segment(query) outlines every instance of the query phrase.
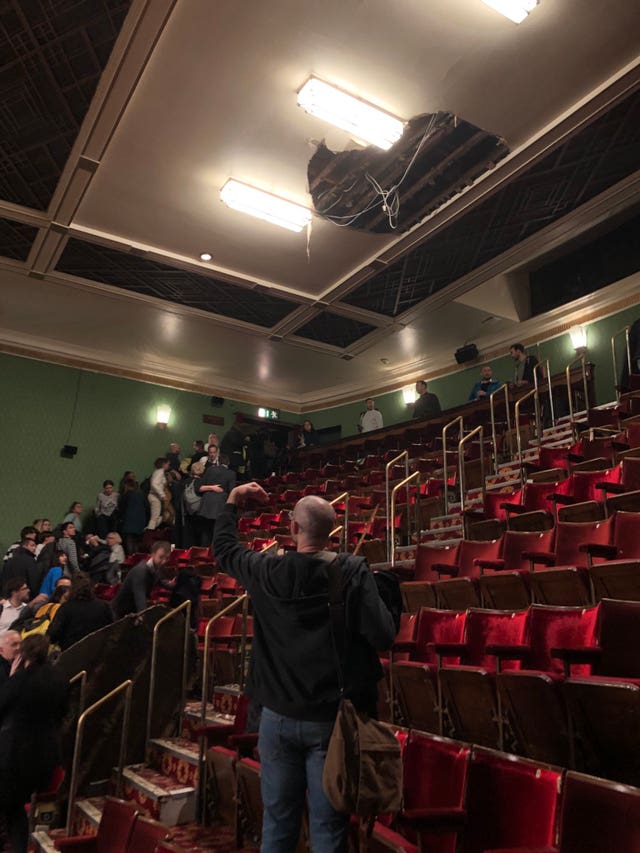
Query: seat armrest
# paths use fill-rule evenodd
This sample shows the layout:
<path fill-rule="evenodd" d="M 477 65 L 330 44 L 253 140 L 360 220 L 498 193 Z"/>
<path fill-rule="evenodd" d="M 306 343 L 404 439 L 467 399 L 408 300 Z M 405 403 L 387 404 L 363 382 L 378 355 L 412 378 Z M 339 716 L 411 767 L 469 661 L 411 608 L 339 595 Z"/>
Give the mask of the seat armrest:
<path fill-rule="evenodd" d="M 73 851 L 77 853 L 89 853 L 96 850 L 97 843 L 95 835 L 83 835 L 81 836 L 71 836 L 54 839 L 54 845 L 56 849 L 62 851 L 66 850 Z"/>
<path fill-rule="evenodd" d="M 616 558 L 618 550 L 616 546 L 594 543 L 585 543 L 579 546 L 579 552 L 586 553 L 593 557 L 601 557 L 607 560 L 612 560 Z"/>
<path fill-rule="evenodd" d="M 531 655 L 531 646 L 527 645 L 516 645 L 488 644 L 486 647 L 486 652 L 497 657 L 501 660 L 517 660 L 524 661 Z"/>
<path fill-rule="evenodd" d="M 603 482 L 595 483 L 595 488 L 600 489 L 606 493 L 623 494 L 629 490 L 623 485 L 618 483 Z"/>
<path fill-rule="evenodd" d="M 525 507 L 521 504 L 509 503 L 501 503 L 500 508 L 505 510 L 506 512 L 510 512 L 515 514 L 519 514 L 523 513 L 527 511 Z"/>
<path fill-rule="evenodd" d="M 522 553 L 522 557 L 529 560 L 532 565 L 541 564 L 539 565 L 553 566 L 555 563 L 555 553 L 549 552 L 526 551 Z"/>
<path fill-rule="evenodd" d="M 440 656 L 456 656 L 458 657 L 464 654 L 468 650 L 468 645 L 464 643 L 435 643 L 433 647 L 436 653 Z"/>
<path fill-rule="evenodd" d="M 567 495 L 558 493 L 553 493 L 546 496 L 547 500 L 551 500 L 555 503 L 565 505 L 571 505 L 577 503 L 581 500 L 572 496 Z"/>
<path fill-rule="evenodd" d="M 459 570 L 457 565 L 453 565 L 443 564 L 433 564 L 431 569 L 439 575 L 439 576 L 444 575 L 448 576 L 453 577 L 457 576 Z"/>
<path fill-rule="evenodd" d="M 402 641 L 393 643 L 391 650 L 393 653 L 400 652 L 412 652 L 416 650 L 417 646 L 416 641 Z"/>
<path fill-rule="evenodd" d="M 505 569 L 505 561 L 502 559 L 489 560 L 485 559 L 477 559 L 473 562 L 478 566 L 479 566 L 482 573 L 486 569 L 492 569 L 498 571 Z"/>
<path fill-rule="evenodd" d="M 581 454 L 569 452 L 567 454 L 567 459 L 569 462 L 578 463 L 585 461 L 585 456 Z"/>
<path fill-rule="evenodd" d="M 402 818 L 408 821 L 417 831 L 440 830 L 456 831 L 463 828 L 466 822 L 466 811 L 462 808 L 450 807 L 452 808 L 421 808 L 404 810 L 402 813 Z"/>
<path fill-rule="evenodd" d="M 258 732 L 251 732 L 253 733 L 234 734 L 230 735 L 227 739 L 230 746 L 235 747 L 240 752 L 247 752 L 253 750 L 258 744 Z"/>
<path fill-rule="evenodd" d="M 576 664 L 589 664 L 593 665 L 599 662 L 602 656 L 602 648 L 594 646 L 588 647 L 562 648 L 551 648 L 551 656 L 563 659 L 565 674 L 568 678 L 571 673 L 571 665 Z"/>

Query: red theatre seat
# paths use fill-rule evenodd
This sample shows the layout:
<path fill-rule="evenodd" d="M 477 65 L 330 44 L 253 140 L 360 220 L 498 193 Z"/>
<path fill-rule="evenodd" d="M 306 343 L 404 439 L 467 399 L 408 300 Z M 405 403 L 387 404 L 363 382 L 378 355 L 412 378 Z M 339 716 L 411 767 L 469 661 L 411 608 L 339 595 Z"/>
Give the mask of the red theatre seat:
<path fill-rule="evenodd" d="M 57 850 L 78 853 L 126 853 L 128 844 L 138 812 L 134 803 L 107 796 L 96 836 L 79 836 L 56 838 L 54 844 Z"/>
<path fill-rule="evenodd" d="M 135 821 L 132 832 L 127 845 L 126 853 L 155 853 L 158 843 L 169 838 L 169 829 L 163 824 L 150 818 L 138 815 Z"/>

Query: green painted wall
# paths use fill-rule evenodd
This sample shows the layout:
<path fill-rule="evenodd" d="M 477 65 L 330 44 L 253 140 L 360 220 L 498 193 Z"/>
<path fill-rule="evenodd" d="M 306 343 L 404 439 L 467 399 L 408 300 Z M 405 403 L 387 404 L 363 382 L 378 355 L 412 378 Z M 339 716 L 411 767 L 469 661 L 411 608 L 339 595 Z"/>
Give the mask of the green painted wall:
<path fill-rule="evenodd" d="M 20 527 L 38 517 L 50 517 L 55 524 L 62 519 L 73 499 L 90 508 L 105 478 L 118 482 L 125 469 L 133 469 L 141 480 L 151 472 L 154 458 L 165 453 L 170 441 L 177 441 L 186 452 L 195 437 L 205 440 L 210 429 L 221 435 L 232 425 L 235 411 L 256 414 L 256 406 L 228 399 L 220 409 L 212 409 L 208 396 L 0 354 L 0 472 L 0 549 L 16 539 Z M 598 404 L 614 399 L 614 383 L 610 349 L 610 335 L 638 317 L 638 306 L 588 325 L 589 358 L 596 364 L 596 391 Z M 283 410 L 281 420 L 298 423 L 308 416 L 317 428 L 341 425 L 342 436 L 355 435 L 364 400 L 299 416 Z M 477 364 L 430 381 L 428 388 L 439 396 L 443 409 L 465 402 L 480 372 Z M 550 359 L 552 373 L 561 372 L 574 353 L 567 333 L 540 343 L 541 357 Z M 375 397 L 386 426 L 409 419 L 400 390 Z M 513 379 L 513 361 L 507 356 L 491 361 L 495 377 L 507 381 Z M 169 404 L 173 411 L 169 427 L 165 432 L 155 426 L 156 405 Z M 203 414 L 221 415 L 226 419 L 223 427 L 213 428 L 201 423 Z M 73 460 L 62 459 L 58 453 L 65 442 L 80 447 Z M 69 435 L 69 430 L 79 376 L 78 402 L 74 425 Z M 621 364 L 623 343 L 621 338 L 618 350 Z"/>
<path fill-rule="evenodd" d="M 55 525 L 64 517 L 72 500 L 79 500 L 90 509 L 104 479 L 113 479 L 117 484 L 126 469 L 134 470 L 140 480 L 152 472 L 154 458 L 165 453 L 171 440 L 178 442 L 185 453 L 190 450 L 194 439 L 207 440 L 208 432 L 215 431 L 221 437 L 234 421 L 234 413 L 238 411 L 257 414 L 256 406 L 228 399 L 221 408 L 212 408 L 209 396 L 0 354 L 0 397 L 2 404 L 0 415 L 0 547 L 3 552 L 16 538 L 21 527 L 38 517 L 49 517 Z M 163 431 L 156 426 L 157 404 L 170 404 L 172 411 L 169 427 Z M 62 459 L 58 453 L 65 442 L 79 447 L 75 459 Z M 202 423 L 202 414 L 224 416 L 225 426 L 215 427 Z M 281 419 L 297 422 L 300 416 L 282 411 Z M 69 432 L 77 387 L 78 399 L 73 429 Z"/>

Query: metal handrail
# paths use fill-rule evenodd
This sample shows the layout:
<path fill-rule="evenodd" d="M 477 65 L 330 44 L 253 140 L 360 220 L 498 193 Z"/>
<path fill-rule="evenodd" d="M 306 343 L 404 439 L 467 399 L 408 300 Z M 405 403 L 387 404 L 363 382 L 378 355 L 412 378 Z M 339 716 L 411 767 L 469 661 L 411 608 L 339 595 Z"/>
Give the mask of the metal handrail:
<path fill-rule="evenodd" d="M 522 443 L 520 429 L 520 407 L 523 402 L 533 396 L 537 397 L 539 392 L 536 387 L 523 396 L 516 402 L 515 409 L 516 442 L 517 446 L 518 460 L 520 471 L 521 486 L 524 485 L 524 479 L 522 453 Z"/>
<path fill-rule="evenodd" d="M 180 706 L 178 722 L 178 733 L 181 735 L 186 693 L 188 655 L 188 647 L 191 607 L 191 600 L 187 600 L 172 610 L 155 623 L 153 632 L 149 687 L 149 696 L 147 712 L 145 748 L 145 756 L 147 756 L 151 737 L 151 726 L 155 700 L 158 654 L 158 639 L 160 626 L 175 618 L 178 613 L 185 611 L 185 623 L 183 639 L 183 659 L 181 689 Z"/>
<path fill-rule="evenodd" d="M 630 329 L 630 325 L 627 325 L 622 329 L 614 333 L 611 337 L 611 345 L 614 380 L 614 385 L 616 389 L 616 397 L 619 402 L 622 393 L 619 384 L 618 370 L 615 344 L 616 340 L 621 334 L 625 334 L 626 352 L 627 356 L 628 372 L 631 373 L 631 355 L 629 335 Z"/>
<path fill-rule="evenodd" d="M 345 506 L 344 521 L 343 526 L 344 530 L 343 539 L 343 549 L 346 553 L 348 549 L 348 532 L 349 510 L 349 504 L 350 496 L 348 491 L 345 491 L 333 499 L 329 502 L 331 506 L 344 500 Z"/>
<path fill-rule="evenodd" d="M 568 396 L 570 419 L 571 424 L 575 433 L 575 428 L 573 422 L 574 417 L 572 391 L 570 373 L 573 366 L 580 363 L 583 380 L 585 399 L 585 411 L 588 411 L 589 406 L 588 389 L 586 373 L 586 363 L 585 354 L 582 353 L 570 362 L 565 369 L 565 374 Z"/>
<path fill-rule="evenodd" d="M 549 399 L 551 422 L 551 426 L 555 427 L 555 413 L 552 393 L 551 372 L 549 358 L 544 361 L 539 361 L 533 368 L 534 385 L 539 391 L 538 370 L 544 368 L 546 372 Z M 540 423 L 538 438 L 540 439 L 542 435 L 542 426 Z M 539 405 L 538 407 L 538 417 L 539 415 Z"/>
<path fill-rule="evenodd" d="M 390 542 L 394 532 L 392 527 L 392 523 L 390 519 L 390 471 L 395 463 L 404 458 L 405 462 L 405 477 L 409 477 L 409 456 L 408 451 L 406 449 L 385 464 L 385 486 L 386 506 L 387 528 L 387 540 L 386 544 L 387 560 L 389 560 L 391 549 Z"/>
<path fill-rule="evenodd" d="M 465 501 L 465 487 L 464 458 L 462 453 L 462 449 L 465 443 L 478 433 L 480 434 L 480 459 L 483 505 L 486 494 L 485 469 L 484 460 L 484 426 L 480 425 L 469 433 L 461 438 L 458 444 L 459 478 L 461 516 L 464 517 Z"/>
<path fill-rule="evenodd" d="M 213 625 L 219 618 L 229 614 L 241 605 L 244 613 L 245 602 L 249 595 L 245 593 L 222 610 L 212 616 L 205 627 L 203 657 L 201 707 L 200 726 L 204 727 L 206 720 L 207 689 L 209 677 L 209 658 L 210 632 Z M 203 822 L 205 817 L 206 801 L 204 794 L 206 790 L 206 784 L 205 739 L 204 734 L 201 733 L 199 739 L 199 766 L 200 770 L 198 780 L 198 811 Z M 247 620 L 243 619 L 243 627 Z"/>
<path fill-rule="evenodd" d="M 495 417 L 494 399 L 495 395 L 504 393 L 505 399 L 505 403 L 507 430 L 510 452 L 511 457 L 513 454 L 511 428 L 511 422 L 509 408 L 509 394 L 508 385 L 505 383 L 489 395 L 490 410 L 494 463 L 494 468 L 496 475 L 499 469 L 496 426 Z"/>
<path fill-rule="evenodd" d="M 80 681 L 80 690 L 78 708 L 78 715 L 83 713 L 86 694 L 87 670 L 81 670 L 69 680 L 69 687 L 78 681 Z"/>
<path fill-rule="evenodd" d="M 393 534 L 391 538 L 391 561 L 392 568 L 395 564 L 395 497 L 398 490 L 404 486 L 408 486 L 411 481 L 416 480 L 419 482 L 420 472 L 416 471 L 404 479 L 393 488 L 391 494 L 391 516 L 392 530 Z M 407 504 L 407 508 L 409 511 L 409 504 Z"/>
<path fill-rule="evenodd" d="M 121 693 L 125 691 L 125 700 L 124 705 L 117 778 L 115 796 L 119 797 L 121 792 L 122 778 L 125 759 L 126 745 L 130 714 L 132 689 L 133 683 L 131 679 L 127 679 L 85 710 L 80 716 L 77 724 L 70 782 L 68 796 L 66 832 L 67 836 L 71 834 L 74 807 L 77 794 L 78 780 L 78 771 L 84 731 L 86 719 L 102 706 Z"/>
<path fill-rule="evenodd" d="M 450 422 L 445 425 L 442 430 L 443 458 L 444 480 L 444 505 L 445 515 L 448 515 L 448 482 L 447 459 L 447 454 L 446 435 L 449 428 L 458 423 L 460 424 L 460 435 L 463 435 L 464 427 L 463 416 L 458 416 Z"/>

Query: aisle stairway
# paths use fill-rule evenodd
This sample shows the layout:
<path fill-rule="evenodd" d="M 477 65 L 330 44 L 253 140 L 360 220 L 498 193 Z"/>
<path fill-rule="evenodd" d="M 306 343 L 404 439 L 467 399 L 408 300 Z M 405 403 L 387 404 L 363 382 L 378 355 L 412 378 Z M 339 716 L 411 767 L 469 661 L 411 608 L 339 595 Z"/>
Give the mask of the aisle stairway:
<path fill-rule="evenodd" d="M 190 853 L 236 850 L 234 828 L 220 825 L 204 826 L 198 823 L 196 811 L 199 774 L 199 746 L 194 728 L 200 724 L 201 702 L 188 702 L 185 709 L 182 737 L 151 739 L 147 764 L 128 765 L 124 769 L 120 797 L 135 803 L 140 812 L 164 824 L 168 829 L 172 843 Z M 96 835 L 104 806 L 104 795 L 79 799 L 75 802 L 71 833 L 73 835 Z M 206 725 L 228 725 L 233 722 L 240 692 L 236 686 L 215 687 L 213 704 L 207 706 Z M 66 834 L 64 829 L 34 832 L 34 851 L 41 853 L 53 853 L 55 839 Z M 116 787 L 115 772 L 107 792 L 114 795 Z M 249 851 L 255 847 L 244 847 Z"/>

